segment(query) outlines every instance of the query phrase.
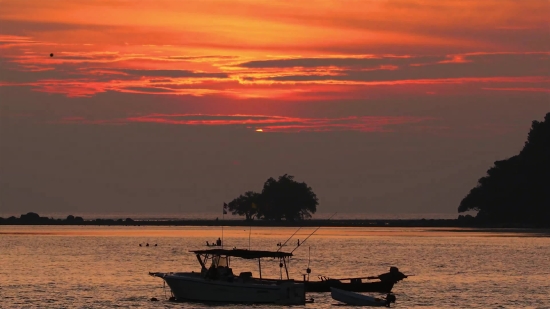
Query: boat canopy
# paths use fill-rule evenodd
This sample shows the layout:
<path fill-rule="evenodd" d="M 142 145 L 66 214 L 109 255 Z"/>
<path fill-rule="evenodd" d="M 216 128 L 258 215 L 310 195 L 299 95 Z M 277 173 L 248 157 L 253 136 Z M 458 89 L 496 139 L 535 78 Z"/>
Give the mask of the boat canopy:
<path fill-rule="evenodd" d="M 195 250 L 189 251 L 199 255 L 205 255 L 203 254 L 212 255 L 223 255 L 232 257 L 236 257 L 246 259 L 269 258 L 269 257 L 274 258 L 281 258 L 290 257 L 294 255 L 292 253 L 277 251 L 264 251 L 256 250 L 234 249 L 229 250 L 227 249 L 210 249 L 206 250 Z"/>

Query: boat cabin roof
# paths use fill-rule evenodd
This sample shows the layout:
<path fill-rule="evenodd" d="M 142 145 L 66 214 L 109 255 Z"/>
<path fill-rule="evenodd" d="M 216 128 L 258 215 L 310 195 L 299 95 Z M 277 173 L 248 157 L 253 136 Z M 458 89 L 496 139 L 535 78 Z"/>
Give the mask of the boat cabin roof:
<path fill-rule="evenodd" d="M 199 255 L 199 254 L 222 255 L 247 259 L 266 258 L 268 257 L 277 258 L 289 257 L 293 255 L 292 253 L 276 251 L 263 251 L 257 250 L 235 249 L 230 250 L 226 249 L 209 249 L 207 250 L 195 250 L 189 251 Z"/>

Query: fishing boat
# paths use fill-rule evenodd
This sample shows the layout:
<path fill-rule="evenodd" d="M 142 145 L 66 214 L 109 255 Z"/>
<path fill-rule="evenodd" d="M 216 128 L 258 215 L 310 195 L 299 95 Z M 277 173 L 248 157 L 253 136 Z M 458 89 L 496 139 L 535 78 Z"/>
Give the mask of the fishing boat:
<path fill-rule="evenodd" d="M 391 266 L 389 272 L 376 276 L 361 277 L 349 278 L 335 279 L 324 276 L 319 276 L 319 281 L 310 281 L 305 279 L 305 275 L 303 280 L 307 292 L 330 292 L 333 287 L 342 290 L 356 292 L 370 292 L 389 293 L 392 291 L 394 284 L 403 279 L 409 277 L 400 272 L 398 268 Z M 362 280 L 374 280 L 377 279 L 380 281 L 372 281 L 370 282 Z"/>
<path fill-rule="evenodd" d="M 390 293 L 392 290 L 395 283 L 408 277 L 399 271 L 397 267 L 391 267 L 389 272 L 377 276 L 361 277 L 338 279 L 331 278 L 324 276 L 319 276 L 319 281 L 310 281 L 309 278 L 311 271 L 309 266 L 309 262 L 311 255 L 311 248 L 309 248 L 309 252 L 308 265 L 306 270 L 307 275 L 304 274 L 303 281 L 298 281 L 305 285 L 306 292 L 330 292 L 332 287 L 333 287 L 343 290 L 357 292 L 371 292 Z M 306 242 L 320 227 L 318 227 L 301 242 L 298 239 L 297 246 L 289 253 L 292 253 Z M 302 228 L 300 227 L 285 241 L 282 243 L 277 243 L 278 251 L 287 244 L 290 239 Z M 377 279 L 380 281 L 364 282 L 362 281 L 365 280 L 372 280 Z M 329 219 L 329 220 L 337 214 L 335 212 Z"/>
<path fill-rule="evenodd" d="M 389 307 L 391 303 L 395 303 L 395 297 L 393 294 L 389 294 L 384 298 L 378 298 L 357 293 L 343 290 L 336 288 L 331 288 L 331 297 L 335 300 L 342 302 L 348 305 L 359 306 L 367 306 L 382 307 L 384 306 Z"/>
<path fill-rule="evenodd" d="M 249 250 L 237 249 L 229 250 L 225 249 L 191 250 L 196 256 L 201 268 L 200 272 L 181 272 L 173 273 L 151 272 L 150 275 L 162 278 L 169 287 L 176 301 L 216 302 L 221 303 L 239 303 L 260 304 L 264 303 L 282 305 L 302 305 L 306 302 L 304 284 L 289 279 L 287 265 L 292 253 L 284 252 Z M 259 277 L 253 277 L 251 272 L 241 272 L 237 277 L 233 274 L 230 263 L 232 257 L 244 259 L 258 259 Z M 262 271 L 261 262 L 262 258 L 272 258 L 279 259 L 280 267 L 286 272 L 286 279 L 283 279 L 282 270 L 280 279 L 267 279 L 262 277 Z M 211 263 L 207 269 L 207 263 Z"/>
<path fill-rule="evenodd" d="M 355 278 L 333 279 L 320 276 L 321 280 L 317 281 L 302 281 L 305 285 L 306 292 L 330 292 L 333 287 L 343 290 L 357 292 L 371 292 L 388 293 L 392 291 L 395 282 L 387 281 L 383 281 L 365 282 L 361 281 L 369 277 L 359 278 Z"/>

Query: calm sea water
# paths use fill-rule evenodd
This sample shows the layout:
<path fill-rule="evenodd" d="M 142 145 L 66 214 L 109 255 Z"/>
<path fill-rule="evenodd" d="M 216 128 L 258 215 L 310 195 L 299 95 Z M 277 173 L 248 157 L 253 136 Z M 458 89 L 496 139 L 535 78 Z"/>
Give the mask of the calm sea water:
<path fill-rule="evenodd" d="M 388 271 L 390 266 L 397 266 L 403 273 L 415 275 L 397 284 L 394 289 L 397 299 L 396 308 L 550 308 L 550 238 L 540 234 L 511 232 L 405 228 L 322 228 L 295 252 L 290 267 L 290 275 L 300 279 L 309 263 L 314 277 L 320 275 L 339 277 L 376 275 Z M 163 280 L 148 275 L 149 271 L 180 271 L 199 270 L 199 266 L 194 256 L 187 250 L 204 249 L 205 241 L 213 241 L 222 234 L 220 228 L 206 227 L 46 227 L 0 226 L 0 308 L 202 308 L 208 306 L 201 304 L 173 303 L 165 300 L 165 293 L 169 297 L 169 289 L 163 290 Z M 225 247 L 249 248 L 253 249 L 276 250 L 276 243 L 284 240 L 297 230 L 292 228 L 245 228 L 224 228 Z M 337 304 L 328 293 L 312 293 L 307 296 L 315 298 L 315 303 L 307 304 L 305 308 L 330 308 Z M 232 264 L 235 273 L 251 270 L 257 275 L 257 262 L 233 259 Z M 266 260 L 262 265 L 262 275 L 276 277 L 280 275 L 277 261 Z M 313 229 L 302 229 L 296 235 L 287 251 L 292 250 L 297 239 L 304 240 Z M 159 246 L 139 247 L 140 242 Z M 152 297 L 159 298 L 159 302 L 148 301 Z M 234 309 L 242 306 L 217 306 Z M 272 308 L 275 306 L 253 306 L 257 308 Z"/>

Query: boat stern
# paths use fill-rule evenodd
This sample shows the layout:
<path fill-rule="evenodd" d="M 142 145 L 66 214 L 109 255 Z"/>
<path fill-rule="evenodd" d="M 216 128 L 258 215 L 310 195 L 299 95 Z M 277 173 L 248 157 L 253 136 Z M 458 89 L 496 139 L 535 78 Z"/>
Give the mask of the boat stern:
<path fill-rule="evenodd" d="M 279 300 L 274 303 L 281 305 L 305 305 L 306 301 L 305 290 L 305 286 L 303 283 L 289 282 L 283 282 L 280 286 L 280 296 Z"/>

